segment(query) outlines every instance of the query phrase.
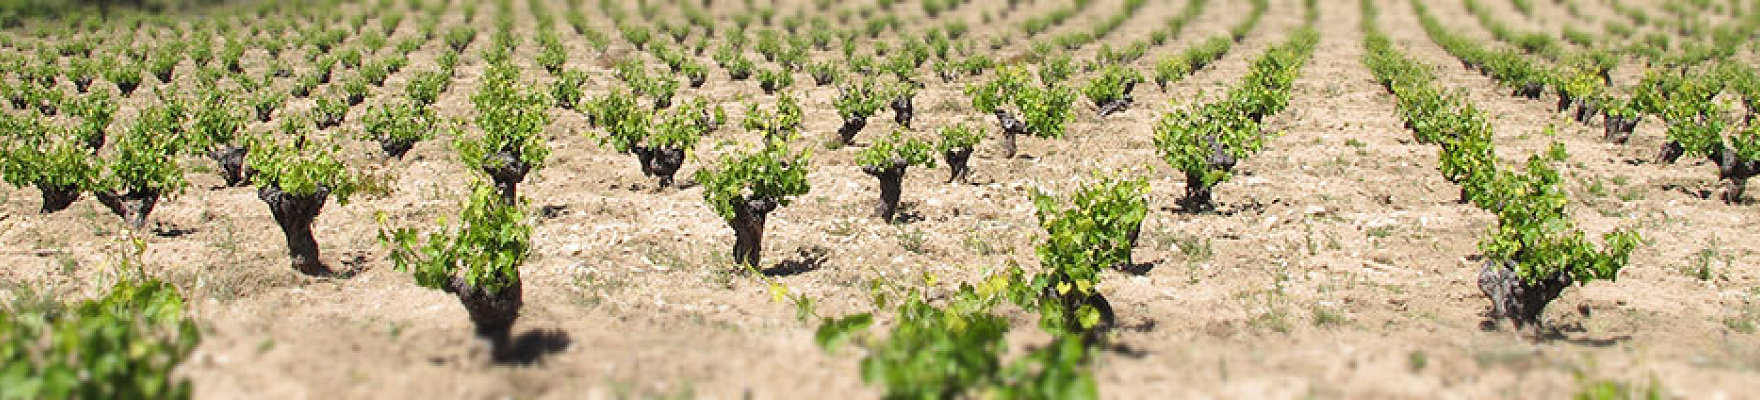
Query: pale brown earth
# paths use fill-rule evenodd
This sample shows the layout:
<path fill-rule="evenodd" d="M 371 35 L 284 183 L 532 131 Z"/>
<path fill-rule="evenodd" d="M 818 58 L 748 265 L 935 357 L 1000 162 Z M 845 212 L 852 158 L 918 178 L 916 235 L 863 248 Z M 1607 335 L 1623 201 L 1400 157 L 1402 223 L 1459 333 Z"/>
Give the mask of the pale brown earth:
<path fill-rule="evenodd" d="M 1394 111 L 1394 100 L 1369 79 L 1356 1 L 1321 0 L 1320 46 L 1296 83 L 1290 108 L 1265 120 L 1278 135 L 1216 190 L 1221 213 L 1196 215 L 1174 212 L 1184 179 L 1161 161 L 1151 142 L 1153 124 L 1173 106 L 1219 97 L 1259 54 L 1301 24 L 1301 2 L 1276 0 L 1257 29 L 1218 62 L 1161 92 L 1150 83 L 1138 87 L 1135 107 L 1101 120 L 1084 101 L 1066 139 L 1022 139 L 1022 159 L 1001 160 L 992 133 L 973 161 L 975 185 L 945 185 L 945 169 L 911 169 L 903 192 L 911 222 L 889 226 L 869 216 L 875 182 L 854 166 L 854 150 L 823 147 L 838 125 L 830 87 L 814 87 L 804 72 L 794 78 L 807 110 L 804 145 L 813 147 L 811 193 L 770 215 L 764 262 L 798 261 L 797 249 L 828 250 L 823 266 L 773 279 L 816 300 L 821 316 L 869 310 L 868 281 L 915 284 L 925 272 L 939 278 L 940 291 L 1008 264 L 1037 265 L 1032 247 L 1041 234 L 1027 196 L 1034 188 L 1063 192 L 1101 172 L 1148 179 L 1150 211 L 1135 258 L 1153 266 L 1143 275 L 1108 271 L 1101 286 L 1125 326 L 1112 339 L 1123 351 L 1101 352 L 1093 369 L 1105 398 L 1562 398 L 1597 380 L 1657 387 L 1670 398 L 1760 398 L 1760 270 L 1759 207 L 1715 201 L 1714 167 L 1695 159 L 1672 165 L 1651 164 L 1663 127 L 1650 117 L 1627 146 L 1600 142 L 1600 125 L 1584 126 L 1552 112 L 1551 101 L 1514 98 L 1493 80 L 1468 71 L 1425 36 L 1408 1 L 1381 1 L 1381 26 L 1411 58 L 1432 65 L 1439 81 L 1493 116 L 1500 158 L 1513 163 L 1560 141 L 1571 153 L 1562 170 L 1578 225 L 1591 235 L 1632 226 L 1647 240 L 1617 280 L 1569 289 L 1546 313 L 1557 333 L 1542 337 L 1481 327 L 1488 302 L 1475 286 L 1478 241 L 1496 219 L 1465 203 L 1436 170 L 1436 147 L 1414 142 Z M 814 324 L 797 320 L 795 306 L 773 300 L 766 280 L 729 269 L 732 233 L 703 202 L 700 188 L 661 190 L 639 174 L 634 158 L 600 146 L 577 113 L 554 110 L 549 165 L 523 184 L 536 228 L 533 256 L 521 270 L 527 304 L 514 332 L 546 338 L 543 357 L 527 365 L 492 365 L 473 352 L 469 321 L 454 297 L 418 286 L 386 260 L 374 214 L 385 213 L 391 226 L 423 226 L 455 212 L 472 178 L 444 139 L 419 143 L 405 160 L 384 160 L 370 142 L 350 140 L 348 162 L 384 180 L 391 193 L 327 206 L 314 228 L 329 266 L 359 272 L 348 278 L 308 278 L 288 268 L 282 237 L 252 188 L 224 188 L 206 159 L 183 159 L 193 185 L 152 213 L 152 226 L 184 235 L 131 234 L 95 201 L 83 199 L 65 212 L 39 216 L 36 189 L 0 188 L 0 294 L 71 299 L 92 296 L 126 268 L 168 279 L 184 290 L 204 340 L 182 369 L 201 398 L 866 398 L 881 394 L 860 380 L 858 350 L 824 353 L 812 340 Z M 1025 52 L 1019 21 L 1065 3 L 1040 0 L 1003 15 L 1001 1 L 970 2 L 939 17 L 970 20 L 976 37 L 1011 36 L 998 59 Z M 962 80 L 949 84 L 933 79 L 917 100 L 917 136 L 961 120 L 995 133 L 995 121 L 970 109 Z M 1246 2 L 1212 0 L 1203 16 L 1133 66 L 1149 75 L 1155 61 L 1224 31 L 1246 14 Z M 736 122 L 747 98 L 770 104 L 753 81 L 732 81 L 712 67 L 710 84 L 678 95 L 723 103 Z M 611 59 L 636 52 L 620 41 L 603 55 L 569 34 L 570 66 L 592 72 L 591 96 L 612 86 Z M 483 62 L 473 49 L 438 106 L 442 116 L 467 118 Z M 1184 6 L 1184 1 L 1152 0 L 1102 42 L 1122 44 L 1145 36 Z M 1513 26 L 1529 30 L 1578 20 L 1550 1 L 1536 0 L 1536 19 L 1525 19 L 1503 0 L 1482 0 Z M 713 134 L 680 172 L 681 177 L 759 137 L 730 127 Z M 367 102 L 395 100 L 414 71 L 430 70 L 442 42 L 434 40 Z M 1451 29 L 1490 42 L 1490 36 L 1456 1 L 1430 6 Z M 1116 11 L 1122 0 L 1095 0 L 1085 11 L 1041 37 L 1079 29 Z M 530 40 L 514 56 L 530 82 L 548 84 Z M 1014 312 L 1015 349 L 1041 340 L 1030 314 Z M 117 116 L 121 125 L 152 100 L 150 78 Z M 1600 0 L 1575 0 L 1583 14 L 1598 20 L 1619 17 Z M 860 144 L 896 127 L 884 110 L 857 139 Z M 911 33 L 926 17 L 911 2 L 894 8 Z M 1627 60 L 1615 82 L 1628 87 L 1643 74 L 1640 62 Z M 724 18 L 744 6 L 723 0 L 711 8 Z M 493 7 L 484 6 L 477 22 L 486 38 Z M 335 135 L 357 129 L 362 105 Z M 600 29 L 615 35 L 609 20 L 589 10 Z M 791 1 L 778 8 L 812 10 L 810 2 Z M 1100 46 L 1092 43 L 1072 55 L 1085 60 Z M 131 237 L 144 242 L 144 252 L 133 257 Z M 440 29 L 462 20 L 454 10 Z M 985 13 L 1006 22 L 977 23 Z M 301 99 L 282 112 L 311 107 Z"/>

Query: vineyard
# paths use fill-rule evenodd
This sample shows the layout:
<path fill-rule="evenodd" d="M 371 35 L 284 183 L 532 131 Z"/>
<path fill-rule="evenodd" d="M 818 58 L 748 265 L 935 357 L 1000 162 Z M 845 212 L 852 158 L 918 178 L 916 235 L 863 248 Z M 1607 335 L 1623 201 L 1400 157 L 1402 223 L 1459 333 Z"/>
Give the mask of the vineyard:
<path fill-rule="evenodd" d="M 1760 193 L 1745 190 L 1760 164 L 1760 0 L 807 0 L 526 0 L 30 1 L 0 3 L 0 278 L 0 398 L 70 398 L 1745 398 L 1760 382 Z"/>

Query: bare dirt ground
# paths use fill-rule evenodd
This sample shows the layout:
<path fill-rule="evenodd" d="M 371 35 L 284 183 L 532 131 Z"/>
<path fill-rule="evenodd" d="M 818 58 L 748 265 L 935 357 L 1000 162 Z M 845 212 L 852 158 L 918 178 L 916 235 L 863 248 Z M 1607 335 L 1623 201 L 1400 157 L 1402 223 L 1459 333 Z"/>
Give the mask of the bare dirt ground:
<path fill-rule="evenodd" d="M 889 225 L 867 215 L 877 190 L 853 162 L 856 149 L 819 146 L 838 126 L 832 89 L 795 76 L 806 113 L 805 145 L 814 146 L 812 192 L 771 215 L 764 246 L 767 265 L 798 260 L 797 249 L 824 249 L 824 263 L 774 278 L 818 300 L 822 316 L 867 310 L 869 280 L 914 281 L 927 272 L 946 282 L 969 281 L 1005 264 L 1037 265 L 1032 246 L 1041 236 L 1027 193 L 1036 188 L 1064 192 L 1098 172 L 1148 178 L 1150 211 L 1135 259 L 1150 263 L 1146 273 L 1107 272 L 1101 286 L 1125 326 L 1112 337 L 1123 350 L 1103 352 L 1093 367 L 1105 398 L 1561 398 L 1599 380 L 1658 387 L 1671 398 L 1754 398 L 1760 385 L 1760 253 L 1760 205 L 1727 205 L 1703 195 L 1716 190 L 1714 167 L 1694 160 L 1666 166 L 1648 162 L 1663 139 L 1660 123 L 1647 119 L 1628 146 L 1603 143 L 1598 130 L 1553 113 L 1550 101 L 1513 98 L 1492 79 L 1467 71 L 1426 37 L 1408 1 L 1381 1 L 1381 26 L 1410 57 L 1433 66 L 1440 81 L 1493 115 L 1501 157 L 1513 162 L 1561 141 L 1571 153 L 1564 172 L 1578 223 L 1591 234 L 1636 226 L 1646 239 L 1618 280 L 1571 289 L 1547 311 L 1557 333 L 1540 338 L 1481 327 L 1489 303 L 1475 286 L 1477 244 L 1496 219 L 1465 203 L 1436 170 L 1436 147 L 1415 143 L 1359 58 L 1364 54 L 1356 1 L 1321 0 L 1320 46 L 1296 83 L 1290 109 L 1265 121 L 1278 135 L 1216 191 L 1220 213 L 1195 215 L 1173 212 L 1184 179 L 1161 161 L 1151 142 L 1153 124 L 1176 105 L 1220 96 L 1259 54 L 1301 24 L 1301 1 L 1275 0 L 1260 25 L 1220 61 L 1163 91 L 1142 84 L 1131 110 L 1102 119 L 1083 105 L 1066 139 L 1022 139 L 1022 159 L 1002 159 L 991 134 L 973 161 L 974 185 L 947 185 L 945 169 L 912 169 L 904 184 L 908 223 Z M 307 278 L 288 268 L 282 236 L 252 188 L 224 188 L 207 160 L 187 159 L 192 187 L 155 210 L 139 256 L 127 230 L 95 201 L 82 200 L 65 212 L 39 216 L 35 189 L 0 188 L 0 297 L 87 298 L 126 267 L 166 278 L 185 290 L 204 339 L 182 370 L 202 398 L 867 398 L 880 393 L 860 380 L 857 352 L 824 353 L 792 305 L 772 300 L 767 282 L 727 268 L 733 233 L 703 202 L 701 188 L 659 190 L 639 173 L 633 158 L 599 146 L 578 114 L 555 110 L 549 165 L 522 185 L 535 216 L 534 255 L 521 270 L 527 304 L 515 330 L 538 356 L 528 365 L 491 365 L 474 353 L 468 318 L 454 297 L 418 286 L 392 267 L 377 239 L 376 213 L 385 213 L 393 226 L 424 225 L 455 212 L 473 173 L 459 162 L 445 139 L 422 142 L 403 160 L 384 160 L 368 142 L 354 141 L 349 162 L 389 183 L 391 194 L 328 205 L 314 227 L 328 265 L 358 272 L 349 278 Z M 997 55 L 1025 51 L 1018 22 L 1065 4 L 1040 0 L 1003 14 L 1004 2 L 970 2 L 940 16 L 972 21 L 975 35 L 1014 37 Z M 972 110 L 962 89 L 969 79 L 949 84 L 933 80 L 917 99 L 917 134 L 963 120 L 993 133 L 995 121 Z M 1211 1 L 1202 16 L 1135 65 L 1139 71 L 1235 24 L 1248 10 L 1246 2 Z M 736 122 L 747 100 L 771 104 L 754 81 L 735 81 L 713 68 L 709 85 L 680 91 L 679 99 L 703 97 L 725 105 Z M 468 117 L 483 62 L 471 51 L 437 106 L 443 116 Z M 1124 43 L 1144 37 L 1182 9 L 1185 1 L 1151 0 L 1102 43 Z M 614 85 L 609 59 L 635 51 L 620 41 L 603 55 L 574 37 L 570 65 L 594 73 L 590 96 Z M 759 136 L 727 127 L 707 140 L 679 175 L 686 176 L 739 143 L 756 143 Z M 429 44 L 367 102 L 395 99 L 413 72 L 430 69 L 441 42 Z M 1492 40 L 1457 1 L 1429 7 L 1453 30 Z M 1085 11 L 1042 36 L 1080 29 L 1117 11 L 1122 0 L 1095 0 Z M 1562 7 L 1546 3 L 1522 29 L 1575 21 Z M 531 82 L 548 84 L 530 42 L 514 55 Z M 887 111 L 873 118 L 858 143 L 895 128 Z M 1577 0 L 1586 16 L 1617 18 L 1601 1 Z M 144 89 L 126 101 L 119 125 L 152 96 Z M 910 26 L 926 18 L 914 3 L 894 7 Z M 1035 330 L 1030 315 L 1013 315 L 1018 337 Z M 1635 83 L 1642 68 L 1625 66 L 1616 79 Z M 1501 19 L 1523 19 L 1507 4 L 1495 5 Z M 341 130 L 358 129 L 359 105 Z M 809 2 L 784 2 L 779 9 L 812 8 Z M 595 23 L 611 34 L 611 22 L 595 14 Z M 1072 54 L 1091 58 L 1097 43 Z M 304 99 L 283 112 L 311 107 Z M 441 27 L 463 21 L 453 12 Z"/>

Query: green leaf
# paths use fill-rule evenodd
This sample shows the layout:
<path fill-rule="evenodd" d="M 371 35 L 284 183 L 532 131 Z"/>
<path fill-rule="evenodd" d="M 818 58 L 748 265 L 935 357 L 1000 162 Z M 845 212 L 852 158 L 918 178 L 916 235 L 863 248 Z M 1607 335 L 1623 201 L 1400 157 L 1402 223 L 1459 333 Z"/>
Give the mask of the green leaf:
<path fill-rule="evenodd" d="M 872 315 L 865 313 L 846 316 L 841 318 L 826 318 L 815 332 L 815 343 L 827 352 L 835 351 L 851 336 L 865 330 L 872 325 Z"/>

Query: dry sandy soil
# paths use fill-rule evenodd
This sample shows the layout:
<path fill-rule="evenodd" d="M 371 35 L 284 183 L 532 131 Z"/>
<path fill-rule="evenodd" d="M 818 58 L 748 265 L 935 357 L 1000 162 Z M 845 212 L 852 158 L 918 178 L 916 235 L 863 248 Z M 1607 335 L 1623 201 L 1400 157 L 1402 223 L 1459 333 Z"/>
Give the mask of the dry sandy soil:
<path fill-rule="evenodd" d="M 1593 235 L 1622 227 L 1637 227 L 1646 239 L 1618 280 L 1573 288 L 1549 308 L 1547 318 L 1558 332 L 1541 337 L 1482 327 L 1489 303 L 1475 287 L 1477 243 L 1495 219 L 1457 200 L 1458 188 L 1439 177 L 1435 147 L 1415 143 L 1360 60 L 1364 51 L 1356 1 L 1322 0 L 1319 47 L 1297 82 L 1289 110 L 1266 121 L 1278 134 L 1216 193 L 1222 212 L 1197 215 L 1174 212 L 1184 180 L 1161 161 L 1151 142 L 1154 121 L 1178 104 L 1216 97 L 1245 72 L 1250 61 L 1301 23 L 1300 1 L 1275 0 L 1262 24 L 1220 61 L 1163 91 L 1141 85 L 1134 108 L 1101 120 L 1085 107 L 1063 140 L 1023 139 L 1021 159 L 1002 159 L 991 140 L 977 153 L 973 185 L 945 184 L 946 170 L 913 169 L 904 184 L 910 222 L 891 226 L 868 216 L 876 184 L 853 164 L 855 149 L 818 146 L 838 127 L 831 89 L 798 74 L 813 155 L 812 192 L 770 216 L 765 262 L 798 261 L 797 249 L 824 249 L 829 257 L 814 269 L 773 278 L 818 300 L 822 316 L 868 310 L 868 281 L 910 282 L 925 272 L 941 277 L 941 289 L 1011 263 L 1037 265 L 1032 249 L 1040 234 L 1027 196 L 1031 189 L 1068 190 L 1098 171 L 1148 178 L 1150 211 L 1135 259 L 1151 263 L 1146 273 L 1107 272 L 1101 285 L 1125 325 L 1093 367 L 1105 398 L 1560 398 L 1598 380 L 1659 387 L 1667 396 L 1700 399 L 1760 397 L 1760 309 L 1759 206 L 1726 204 L 1703 195 L 1716 188 L 1713 167 L 1704 162 L 1646 163 L 1662 140 L 1661 124 L 1648 119 L 1628 146 L 1599 142 L 1600 131 L 1551 112 L 1551 102 L 1513 98 L 1493 81 L 1464 69 L 1425 36 L 1408 1 L 1381 1 L 1381 26 L 1409 56 L 1434 66 L 1442 85 L 1459 91 L 1493 116 L 1502 158 L 1515 161 L 1561 141 L 1572 156 L 1562 170 L 1579 225 Z M 393 269 L 376 237 L 375 213 L 386 213 L 393 226 L 426 225 L 455 211 L 473 174 L 456 159 L 445 139 L 423 142 L 404 160 L 384 160 L 368 142 L 352 141 L 349 162 L 389 183 L 390 193 L 327 206 L 314 228 L 329 266 L 354 272 L 348 278 L 308 278 L 288 269 L 283 240 L 253 188 L 223 188 L 207 160 L 185 159 L 193 185 L 152 214 L 153 233 L 134 235 L 89 198 L 64 212 L 39 216 L 35 189 L 0 188 L 0 296 L 90 297 L 126 267 L 169 279 L 185 290 L 205 338 L 182 370 L 202 398 L 866 398 L 880 393 L 859 379 L 856 350 L 828 354 L 813 345 L 813 325 L 797 320 L 793 305 L 772 301 L 766 281 L 725 268 L 733 234 L 702 201 L 700 188 L 660 190 L 639 174 L 634 158 L 600 147 L 579 115 L 557 109 L 550 129 L 551 164 L 525 183 L 536 228 L 533 257 L 522 269 L 527 304 L 516 329 L 541 356 L 526 365 L 492 365 L 473 352 L 469 322 L 458 301 Z M 998 55 L 1024 52 L 1018 22 L 1063 3 L 1041 0 L 1004 14 L 1001 1 L 973 1 L 940 17 L 972 20 L 975 35 L 1015 37 Z M 1582 18 L 1549 1 L 1536 1 L 1536 16 L 1523 18 L 1506 1 L 1480 0 L 1520 30 L 1576 24 L 1594 31 L 1615 13 L 1602 1 L 1578 0 Z M 932 83 L 918 98 L 918 133 L 965 120 L 994 131 L 960 91 L 968 81 Z M 1213 1 L 1195 23 L 1135 64 L 1139 71 L 1236 23 L 1249 9 L 1245 2 Z M 732 81 L 716 68 L 708 86 L 679 93 L 726 104 L 736 121 L 745 98 L 770 103 L 754 81 Z M 1120 45 L 1146 36 L 1183 7 L 1184 1 L 1152 0 L 1103 41 Z M 594 95 L 614 84 L 609 60 L 634 51 L 622 42 L 602 54 L 570 36 L 571 66 L 592 72 Z M 438 106 L 443 116 L 467 117 L 483 63 L 472 51 Z M 429 70 L 442 42 L 429 43 L 368 102 L 395 100 L 414 71 Z M 757 135 L 729 128 L 714 134 L 680 173 L 684 177 L 727 150 L 718 143 L 756 143 Z M 1458 1 L 1430 6 L 1452 29 L 1491 40 Z M 1123 0 L 1099 0 L 1049 34 L 1074 31 L 1115 12 Z M 530 61 L 536 50 L 529 42 L 515 57 L 535 84 L 551 79 Z M 1031 315 L 1014 313 L 1017 344 L 1034 341 Z M 873 119 L 858 143 L 894 128 L 888 111 Z M 144 89 L 126 102 L 119 125 L 152 98 Z M 925 23 L 922 10 L 911 4 L 895 8 L 910 27 Z M 1642 67 L 1627 65 L 1615 77 L 1626 86 L 1636 81 Z M 728 14 L 742 5 L 722 0 L 715 13 Z M 358 129 L 359 105 L 341 130 Z M 143 240 L 144 252 L 132 256 L 131 236 Z M 609 33 L 610 21 L 588 12 Z M 441 26 L 461 22 L 455 10 Z M 1098 44 L 1074 53 L 1089 58 Z M 999 22 L 976 24 L 987 13 Z"/>

